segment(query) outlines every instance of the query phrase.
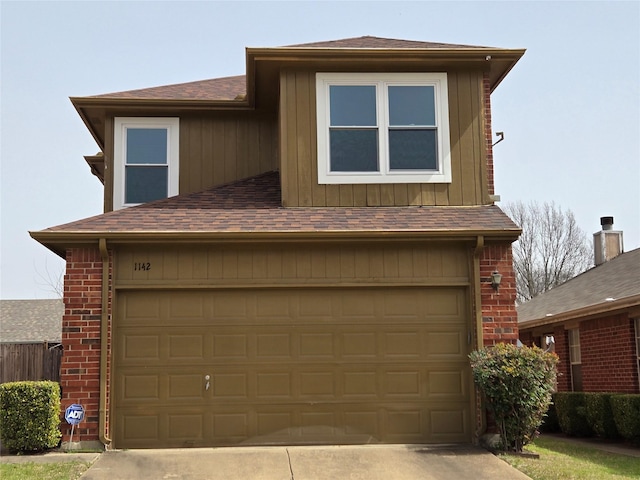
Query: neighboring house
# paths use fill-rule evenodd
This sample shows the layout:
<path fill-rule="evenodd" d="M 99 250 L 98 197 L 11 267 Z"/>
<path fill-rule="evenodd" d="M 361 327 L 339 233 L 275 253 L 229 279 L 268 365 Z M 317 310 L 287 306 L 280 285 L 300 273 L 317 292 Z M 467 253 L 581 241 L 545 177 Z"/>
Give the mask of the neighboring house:
<path fill-rule="evenodd" d="M 622 231 L 612 231 L 613 217 L 602 217 L 603 231 L 594 234 L 595 256 L 595 267 L 519 306 L 518 311 L 520 338 L 523 343 L 528 345 L 535 344 L 544 348 L 553 348 L 560 358 L 559 366 L 558 391 L 569 391 L 639 393 L 640 345 L 640 248 L 622 254 Z"/>
<path fill-rule="evenodd" d="M 14 381 L 47 379 L 58 381 L 60 355 L 56 350 L 61 345 L 62 333 L 62 319 L 64 311 L 64 305 L 62 299 L 46 299 L 42 300 L 0 300 L 0 383 Z"/>
<path fill-rule="evenodd" d="M 521 231 L 494 203 L 490 95 L 525 51 L 366 37 L 285 47 L 246 49 L 247 75 L 71 99 L 102 151 L 86 160 L 104 185 L 104 214 L 30 234 L 67 261 L 63 334 L 63 404 L 82 403 L 88 418 L 74 431 L 81 441 L 101 440 L 118 448 L 203 446 L 240 444 L 395 443 L 471 442 L 482 432 L 483 420 L 466 355 L 479 346 L 518 339 L 511 246 Z M 503 275 L 500 288 L 491 287 L 491 273 Z"/>

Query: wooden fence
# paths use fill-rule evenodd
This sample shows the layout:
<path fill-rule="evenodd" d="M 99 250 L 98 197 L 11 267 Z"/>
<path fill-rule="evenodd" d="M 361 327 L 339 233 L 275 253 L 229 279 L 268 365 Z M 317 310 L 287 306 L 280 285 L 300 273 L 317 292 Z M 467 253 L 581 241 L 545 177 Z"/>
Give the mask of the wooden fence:
<path fill-rule="evenodd" d="M 17 381 L 38 380 L 50 380 L 60 382 L 60 366 L 62 354 L 62 348 L 54 345 L 49 349 L 50 344 L 44 343 L 14 344 L 0 344 L 0 383 Z"/>

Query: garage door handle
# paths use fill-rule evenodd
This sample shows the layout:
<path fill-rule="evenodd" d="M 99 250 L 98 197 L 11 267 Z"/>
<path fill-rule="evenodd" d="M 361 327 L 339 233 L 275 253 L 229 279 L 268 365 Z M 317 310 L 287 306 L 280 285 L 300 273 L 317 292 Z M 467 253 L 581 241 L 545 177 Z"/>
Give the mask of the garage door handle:
<path fill-rule="evenodd" d="M 210 387 L 210 375 L 205 375 L 205 390 L 208 390 Z"/>

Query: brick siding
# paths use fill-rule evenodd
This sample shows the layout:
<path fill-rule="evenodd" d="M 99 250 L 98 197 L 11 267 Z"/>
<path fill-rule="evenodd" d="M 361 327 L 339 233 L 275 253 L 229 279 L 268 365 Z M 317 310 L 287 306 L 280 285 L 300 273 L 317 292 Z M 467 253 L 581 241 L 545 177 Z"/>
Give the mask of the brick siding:
<path fill-rule="evenodd" d="M 638 374 L 637 355 L 635 341 L 635 331 L 633 321 L 626 313 L 584 321 L 579 323 L 582 379 L 584 392 L 640 393 Z M 568 342 L 568 332 L 563 325 L 548 328 L 547 332 L 553 332 L 555 340 L 555 353 L 559 356 L 557 390 L 561 392 L 572 391 L 571 371 Z M 534 336 L 530 330 L 521 331 L 521 340 L 528 345 L 541 343 L 539 337 Z"/>
<path fill-rule="evenodd" d="M 81 404 L 85 410 L 85 418 L 74 430 L 74 441 L 96 441 L 99 437 L 98 426 L 99 418 L 100 374 L 100 335 L 102 307 L 102 260 L 98 248 L 73 248 L 66 251 L 66 271 L 64 279 L 64 292 L 63 299 L 65 307 L 62 324 L 62 334 L 63 354 L 61 362 L 61 386 L 62 394 L 61 401 L 63 410 L 73 403 Z M 69 441 L 72 427 L 62 418 L 61 429 L 64 441 Z"/>
<path fill-rule="evenodd" d="M 481 292 L 483 333 L 484 346 L 490 346 L 501 342 L 515 343 L 518 338 L 517 314 L 515 309 L 516 287 L 511 245 L 506 243 L 496 245 L 489 245 L 484 248 L 480 261 Z M 497 291 L 493 289 L 489 280 L 493 271 L 498 271 L 502 276 L 501 285 Z"/>
<path fill-rule="evenodd" d="M 484 113 L 484 128 L 486 151 L 487 184 L 489 196 L 495 194 L 494 179 L 493 145 L 492 119 L 491 112 L 491 102 L 490 97 L 491 89 L 490 81 L 488 73 L 484 73 L 483 78 Z"/>

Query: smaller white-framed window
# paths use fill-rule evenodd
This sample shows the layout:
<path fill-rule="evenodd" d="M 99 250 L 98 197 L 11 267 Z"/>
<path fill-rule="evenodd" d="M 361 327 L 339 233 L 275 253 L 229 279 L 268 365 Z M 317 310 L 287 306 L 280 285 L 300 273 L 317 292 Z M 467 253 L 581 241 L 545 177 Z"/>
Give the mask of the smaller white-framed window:
<path fill-rule="evenodd" d="M 447 73 L 316 73 L 316 83 L 318 182 L 322 184 L 440 183 L 451 183 L 451 175 Z"/>
<path fill-rule="evenodd" d="M 581 364 L 582 364 L 581 357 L 580 336 L 580 332 L 578 328 L 568 330 L 568 338 L 569 354 L 571 369 L 572 391 L 583 391 L 582 373 Z"/>
<path fill-rule="evenodd" d="M 636 348 L 637 366 L 638 370 L 637 370 L 639 378 L 640 378 L 640 318 L 636 318 L 634 319 L 635 331 Z"/>
<path fill-rule="evenodd" d="M 172 117 L 116 117 L 114 123 L 114 176 L 113 209 L 115 210 L 173 196 L 179 194 L 179 119 Z"/>

